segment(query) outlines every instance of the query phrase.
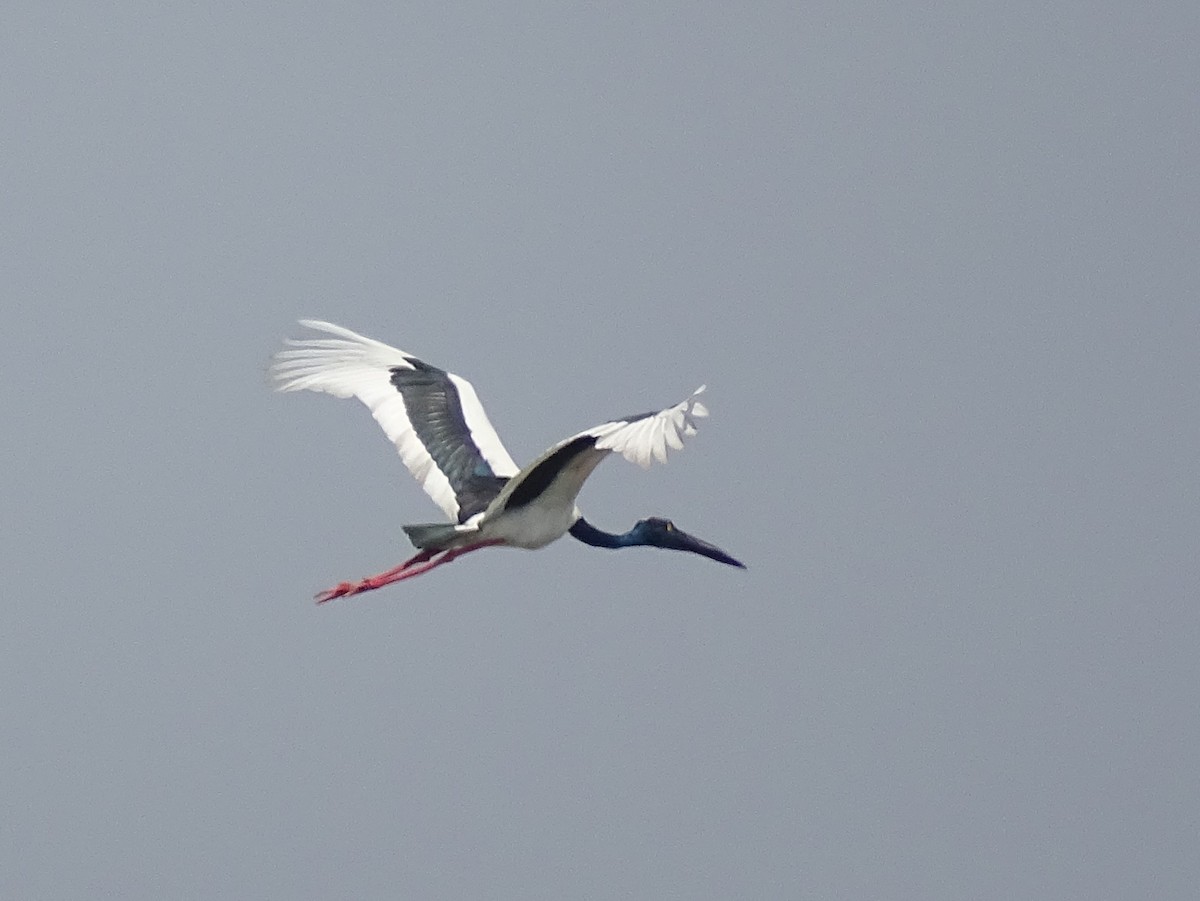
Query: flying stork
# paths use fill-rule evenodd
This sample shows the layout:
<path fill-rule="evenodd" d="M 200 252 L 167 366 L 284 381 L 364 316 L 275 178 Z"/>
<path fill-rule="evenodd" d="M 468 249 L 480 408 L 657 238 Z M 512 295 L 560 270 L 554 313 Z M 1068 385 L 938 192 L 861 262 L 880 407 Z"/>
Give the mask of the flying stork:
<path fill-rule="evenodd" d="M 653 459 L 665 463 L 668 448 L 682 448 L 682 437 L 696 434 L 695 420 L 709 414 L 698 398 L 703 386 L 682 402 L 662 410 L 604 422 L 557 443 L 524 469 L 518 468 L 502 444 L 469 381 L 437 368 L 407 353 L 329 322 L 301 319 L 300 325 L 332 337 L 285 341 L 290 347 L 277 353 L 270 371 L 280 391 L 310 390 L 357 399 L 367 406 L 394 445 L 407 468 L 451 521 L 402 526 L 418 553 L 397 567 L 355 583 L 344 582 L 315 596 L 318 603 L 366 591 L 419 575 L 482 547 L 503 546 L 538 549 L 568 533 L 588 545 L 606 548 L 649 546 L 697 553 L 728 565 L 744 568 L 743 564 L 717 547 L 677 529 L 670 520 L 654 517 L 640 520 L 626 533 L 612 534 L 596 528 L 586 520 L 574 502 L 587 476 L 613 451 L 647 469 Z"/>

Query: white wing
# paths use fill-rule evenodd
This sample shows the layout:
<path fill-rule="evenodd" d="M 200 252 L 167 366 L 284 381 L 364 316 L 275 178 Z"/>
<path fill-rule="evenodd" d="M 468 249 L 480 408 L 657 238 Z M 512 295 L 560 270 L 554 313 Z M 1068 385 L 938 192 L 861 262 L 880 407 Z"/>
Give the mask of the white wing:
<path fill-rule="evenodd" d="M 285 342 L 291 347 L 276 354 L 270 371 L 280 391 L 313 390 L 344 398 L 355 397 L 367 406 L 396 448 L 407 468 L 448 517 L 461 521 L 484 509 L 506 480 L 520 471 L 494 431 L 472 385 L 465 379 L 432 366 L 407 353 L 328 322 L 302 319 L 300 325 L 335 337 Z"/>
<path fill-rule="evenodd" d="M 685 401 L 658 412 L 628 419 L 612 421 L 586 430 L 575 437 L 590 435 L 597 437 L 595 449 L 613 451 L 647 469 L 654 459 L 661 463 L 667 461 L 667 447 L 676 450 L 683 448 L 683 438 L 697 434 L 696 419 L 708 417 L 708 410 L 697 398 L 706 388 L 702 385 Z"/>

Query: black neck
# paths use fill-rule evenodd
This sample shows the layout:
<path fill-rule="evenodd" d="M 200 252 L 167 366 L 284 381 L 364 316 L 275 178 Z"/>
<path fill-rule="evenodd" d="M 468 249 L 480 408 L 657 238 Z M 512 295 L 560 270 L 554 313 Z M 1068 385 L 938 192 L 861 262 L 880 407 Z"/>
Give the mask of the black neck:
<path fill-rule="evenodd" d="M 592 546 L 614 549 L 628 546 L 624 535 L 619 535 L 608 533 L 594 527 L 581 516 L 569 529 L 570 534 L 578 540 Z"/>

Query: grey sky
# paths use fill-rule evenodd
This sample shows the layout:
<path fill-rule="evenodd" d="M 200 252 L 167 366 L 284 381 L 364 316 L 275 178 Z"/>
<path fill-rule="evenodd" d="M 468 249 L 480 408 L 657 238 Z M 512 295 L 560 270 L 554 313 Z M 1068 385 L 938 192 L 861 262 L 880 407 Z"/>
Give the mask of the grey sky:
<path fill-rule="evenodd" d="M 0 896 L 20 899 L 147 898 L 1190 898 L 1198 883 L 1198 484 L 1198 25 L 1195 3 L 835 4 L 198 4 L 9 4 L 0 33 L 0 217 L 4 625 L 0 632 Z M 437 516 L 363 409 L 346 401 L 269 392 L 266 361 L 302 315 L 333 320 L 470 377 L 517 461 L 604 418 L 673 402 L 704 381 L 713 418 L 666 468 L 607 462 L 584 488 L 589 519 L 612 531 L 659 513 L 748 562 L 744 573 L 686 555 L 557 544 L 537 553 L 489 550 L 404 585 L 317 609 L 314 591 L 394 565 L 410 553 L 399 525 Z"/>

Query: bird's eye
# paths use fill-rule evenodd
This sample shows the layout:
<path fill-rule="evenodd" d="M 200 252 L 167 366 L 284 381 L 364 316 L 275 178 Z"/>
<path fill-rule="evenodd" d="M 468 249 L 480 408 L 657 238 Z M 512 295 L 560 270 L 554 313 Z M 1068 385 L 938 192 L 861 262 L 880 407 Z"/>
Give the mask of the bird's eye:
<path fill-rule="evenodd" d="M 668 520 L 665 525 L 665 530 L 669 532 L 674 530 L 674 526 L 672 522 Z"/>

